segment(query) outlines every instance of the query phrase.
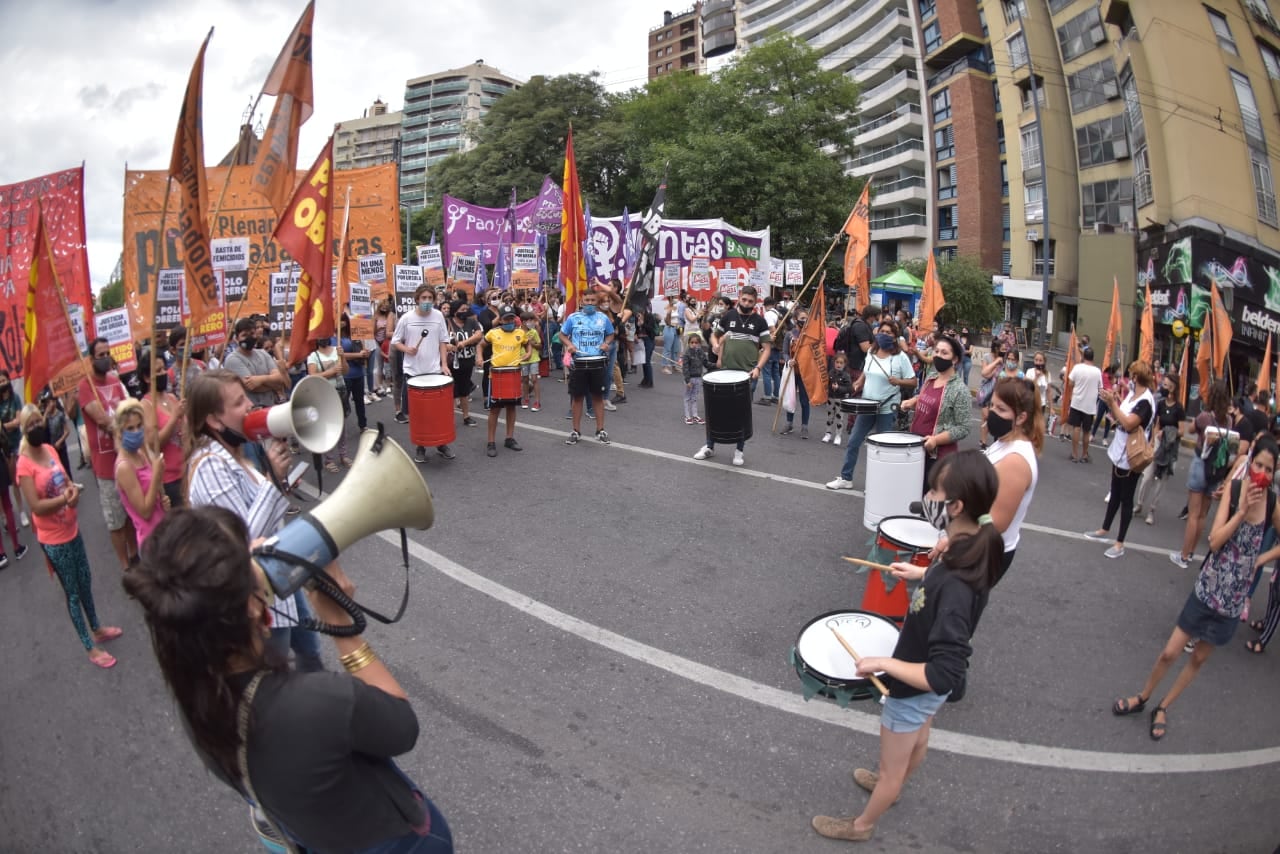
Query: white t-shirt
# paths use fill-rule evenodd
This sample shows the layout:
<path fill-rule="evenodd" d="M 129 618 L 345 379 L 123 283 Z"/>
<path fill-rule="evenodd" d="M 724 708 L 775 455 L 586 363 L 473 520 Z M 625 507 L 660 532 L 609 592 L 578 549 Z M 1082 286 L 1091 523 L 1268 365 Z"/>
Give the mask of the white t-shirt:
<path fill-rule="evenodd" d="M 1027 379 L 1033 381 L 1039 393 L 1042 406 L 1048 406 L 1049 402 L 1048 397 L 1048 389 L 1049 379 L 1047 370 L 1038 370 L 1033 367 L 1025 375 Z"/>
<path fill-rule="evenodd" d="M 1009 525 L 1002 535 L 1005 553 L 1010 552 L 1017 548 L 1020 538 L 1020 530 L 1035 491 L 1038 480 L 1038 464 L 1033 443 L 1025 439 L 1016 439 L 1012 441 L 998 440 L 989 445 L 985 453 L 993 466 L 1010 454 L 1015 454 L 1025 459 L 1031 471 L 1031 483 L 1022 497 Z"/>
<path fill-rule="evenodd" d="M 440 353 L 441 343 L 448 340 L 448 330 L 442 313 L 434 309 L 425 318 L 415 309 L 402 316 L 397 323 L 391 342 L 418 347 L 415 355 L 403 354 L 403 372 L 405 376 L 412 376 L 442 373 Z"/>
<path fill-rule="evenodd" d="M 1073 386 L 1071 403 L 1070 408 L 1084 412 L 1091 415 L 1096 414 L 1098 397 L 1102 384 L 1102 374 L 1100 369 L 1090 363 L 1079 363 L 1073 367 L 1069 375 L 1069 379 Z"/>
<path fill-rule="evenodd" d="M 1108 448 L 1108 457 L 1115 467 L 1125 471 L 1130 468 L 1127 457 L 1127 444 L 1129 433 L 1122 429 L 1117 429 Z M 1125 414 L 1131 414 L 1138 404 L 1145 400 L 1148 404 L 1151 414 L 1147 424 L 1142 427 L 1149 442 L 1151 435 L 1151 427 L 1155 420 L 1155 404 L 1154 397 L 1148 389 L 1141 395 L 1136 395 L 1131 392 L 1120 405 L 1120 410 Z"/>

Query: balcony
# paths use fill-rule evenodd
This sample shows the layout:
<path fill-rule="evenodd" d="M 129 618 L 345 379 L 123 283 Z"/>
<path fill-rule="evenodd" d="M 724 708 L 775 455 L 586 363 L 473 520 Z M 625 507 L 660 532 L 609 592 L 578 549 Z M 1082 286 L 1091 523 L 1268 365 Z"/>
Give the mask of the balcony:
<path fill-rule="evenodd" d="M 900 143 L 867 152 L 851 160 L 848 165 L 849 173 L 856 177 L 863 177 L 890 170 L 913 167 L 922 173 L 927 165 L 924 141 L 917 139 L 912 139 Z"/>
<path fill-rule="evenodd" d="M 854 144 L 861 148 L 877 140 L 902 135 L 917 137 L 922 135 L 923 121 L 921 110 L 918 104 L 910 103 L 899 106 L 891 112 L 866 122 L 853 129 Z"/>
<path fill-rule="evenodd" d="M 927 53 L 925 59 L 925 64 L 930 67 L 937 68 L 943 67 L 957 60 L 982 47 L 988 41 L 980 32 L 976 33 L 961 32 L 957 34 L 933 50 Z"/>
<path fill-rule="evenodd" d="M 872 184 L 874 196 L 872 208 L 912 202 L 923 206 L 928 200 L 926 181 L 923 176 L 908 176 L 897 180 Z"/>
<path fill-rule="evenodd" d="M 968 70 L 973 70 L 985 74 L 994 73 L 992 69 L 983 61 L 969 56 L 965 56 L 949 65 L 941 71 L 927 78 L 926 85 L 926 90 L 930 90 L 954 76 Z"/>
<path fill-rule="evenodd" d="M 859 108 L 863 111 L 873 111 L 878 107 L 898 99 L 906 101 L 918 101 L 919 89 L 919 81 L 916 72 L 909 70 L 904 70 L 899 72 L 887 81 L 867 91 L 860 100 Z M 915 96 L 910 98 L 901 97 L 909 93 Z"/>
<path fill-rule="evenodd" d="M 956 241 L 958 238 L 958 228 L 954 226 L 945 227 L 939 226 L 937 239 L 940 241 Z"/>
<path fill-rule="evenodd" d="M 872 241 L 879 241 L 914 239 L 924 240 L 928 238 L 927 217 L 923 212 L 903 215 L 877 218 L 873 218 L 870 223 L 871 237 Z"/>
<path fill-rule="evenodd" d="M 914 43 L 911 39 L 899 37 L 893 40 L 888 47 L 869 59 L 857 63 L 852 70 L 852 78 L 860 85 L 865 87 L 872 81 L 893 73 L 903 60 L 911 60 L 914 66 L 915 52 Z"/>
<path fill-rule="evenodd" d="M 877 42 L 897 34 L 905 38 L 911 37 L 913 33 L 909 14 L 901 9 L 895 9 L 890 11 L 875 25 L 868 29 L 860 29 L 862 15 L 855 15 L 828 28 L 819 30 L 812 36 L 806 39 L 809 46 L 823 52 L 844 48 L 853 54 L 868 52 Z M 837 4 L 831 4 L 831 8 L 837 8 Z M 794 28 L 789 28 L 790 32 L 796 32 Z"/>
<path fill-rule="evenodd" d="M 794 32 L 794 26 L 802 21 L 807 22 L 818 15 L 829 14 L 834 10 L 828 0 L 780 0 L 771 10 L 760 16 L 749 20 L 744 17 L 743 24 L 743 36 L 747 41 L 764 37 L 775 24 L 783 25 L 785 18 L 793 18 L 789 28 Z M 817 9 L 799 21 L 794 20 L 794 16 L 801 14 L 808 8 Z"/>

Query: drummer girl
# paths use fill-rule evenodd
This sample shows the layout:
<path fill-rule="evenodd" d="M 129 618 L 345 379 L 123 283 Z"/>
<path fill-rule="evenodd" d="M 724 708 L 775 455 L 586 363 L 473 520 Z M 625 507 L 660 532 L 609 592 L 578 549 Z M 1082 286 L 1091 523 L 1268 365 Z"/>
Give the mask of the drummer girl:
<path fill-rule="evenodd" d="M 880 773 L 858 767 L 853 774 L 857 784 L 873 793 L 861 815 L 843 818 L 816 816 L 811 824 L 821 836 L 851 841 L 869 841 L 880 816 L 898 799 L 906 779 L 920 766 L 926 754 L 932 719 L 949 694 L 963 685 L 971 651 L 970 642 L 987 599 L 988 590 L 1000 572 L 1003 550 L 1001 535 L 993 526 L 990 513 L 998 491 L 997 475 L 990 461 L 978 450 L 966 450 L 942 459 L 934 468 L 930 497 L 944 503 L 950 547 L 927 570 L 907 563 L 893 563 L 893 575 L 899 579 L 924 581 L 915 591 L 892 658 L 864 657 L 856 665 L 859 676 L 882 672 L 889 691 L 881 718 Z"/>

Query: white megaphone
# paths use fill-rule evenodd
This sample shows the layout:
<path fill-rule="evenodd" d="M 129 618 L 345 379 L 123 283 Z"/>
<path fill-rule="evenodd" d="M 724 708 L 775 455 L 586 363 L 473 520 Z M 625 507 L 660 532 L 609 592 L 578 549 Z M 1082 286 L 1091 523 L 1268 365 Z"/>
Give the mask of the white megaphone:
<path fill-rule="evenodd" d="M 312 453 L 324 453 L 330 451 L 336 444 L 343 426 L 343 414 L 341 401 L 336 391 L 328 381 L 317 376 L 309 376 L 302 379 L 295 387 L 288 402 L 250 412 L 245 418 L 244 433 L 252 442 L 271 437 L 283 439 L 295 437 L 301 446 Z"/>
<path fill-rule="evenodd" d="M 428 529 L 434 522 L 434 507 L 430 490 L 409 455 L 397 444 L 385 436 L 380 424 L 378 429 L 363 431 L 352 468 L 335 491 L 311 511 L 302 513 L 254 551 L 255 560 L 263 570 L 274 593 L 282 598 L 290 595 L 309 580 L 313 573 L 329 564 L 348 546 L 381 530 L 401 528 Z"/>

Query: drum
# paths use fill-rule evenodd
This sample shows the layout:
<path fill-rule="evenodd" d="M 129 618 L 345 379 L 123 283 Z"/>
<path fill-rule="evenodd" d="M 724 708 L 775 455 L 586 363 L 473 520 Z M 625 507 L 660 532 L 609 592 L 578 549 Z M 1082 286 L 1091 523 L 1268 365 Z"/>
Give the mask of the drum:
<path fill-rule="evenodd" d="M 845 398 L 838 401 L 838 405 L 841 411 L 847 413 L 855 415 L 868 414 L 877 414 L 881 402 L 867 398 Z"/>
<path fill-rule="evenodd" d="M 860 656 L 891 657 L 898 641 L 899 629 L 891 620 L 877 614 L 854 610 L 829 612 L 815 618 L 801 630 L 790 653 L 791 662 L 801 680 L 806 701 L 816 693 L 834 699 L 844 708 L 851 700 L 878 697 L 878 692 L 867 679 L 856 675 L 856 664 L 833 632 L 833 627 Z"/>
<path fill-rule="evenodd" d="M 573 367 L 580 370 L 605 369 L 608 365 L 608 359 L 607 355 L 586 356 L 574 354 L 573 358 Z"/>
<path fill-rule="evenodd" d="M 410 440 L 414 445 L 422 447 L 437 447 L 451 443 L 456 440 L 456 426 L 454 421 L 453 380 L 449 375 L 429 374 L 407 378 Z"/>
<path fill-rule="evenodd" d="M 906 556 L 907 562 L 926 568 L 929 564 L 928 552 L 935 547 L 941 535 L 929 521 L 916 516 L 892 516 L 881 519 L 877 529 L 877 548 Z"/>
<path fill-rule="evenodd" d="M 547 356 L 540 359 L 538 369 L 538 376 L 541 378 L 546 378 L 550 376 L 550 360 Z"/>
<path fill-rule="evenodd" d="M 910 515 L 909 505 L 922 499 L 925 456 L 922 437 L 907 432 L 886 432 L 872 434 L 866 439 L 867 455 L 863 524 L 866 529 L 876 532 L 879 521 L 888 516 Z"/>
<path fill-rule="evenodd" d="M 706 434 L 708 443 L 735 443 L 749 439 L 753 436 L 750 376 L 747 372 L 735 370 L 718 370 L 703 375 L 703 384 L 706 415 Z"/>
<path fill-rule="evenodd" d="M 520 401 L 522 395 L 521 366 L 511 366 L 509 367 L 492 367 L 490 373 L 490 402 Z"/>

